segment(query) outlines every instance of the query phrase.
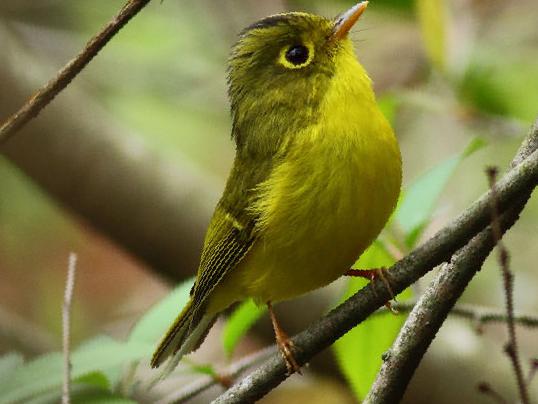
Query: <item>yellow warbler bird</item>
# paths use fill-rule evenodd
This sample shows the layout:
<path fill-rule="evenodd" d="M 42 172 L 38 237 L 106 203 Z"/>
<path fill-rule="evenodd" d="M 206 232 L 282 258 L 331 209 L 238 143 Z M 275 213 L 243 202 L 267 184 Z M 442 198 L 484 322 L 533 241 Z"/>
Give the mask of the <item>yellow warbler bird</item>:
<path fill-rule="evenodd" d="M 173 367 L 183 355 L 194 350 L 201 344 L 217 315 L 234 303 L 249 298 L 269 307 L 277 341 L 290 371 L 298 371 L 289 341 L 278 325 L 270 304 L 300 295 L 328 284 L 344 274 L 381 231 L 395 206 L 401 186 L 401 158 L 396 138 L 376 102 L 370 79 L 356 57 L 348 32 L 367 7 L 364 0 L 333 20 L 310 14 L 295 12 L 274 15 L 263 19 L 246 28 L 233 48 L 229 59 L 228 82 L 233 122 L 232 137 L 236 145 L 236 157 L 223 194 L 216 207 L 206 235 L 197 276 L 188 303 L 171 327 L 154 354 L 151 364 L 157 368 L 168 356 L 174 356 Z"/>

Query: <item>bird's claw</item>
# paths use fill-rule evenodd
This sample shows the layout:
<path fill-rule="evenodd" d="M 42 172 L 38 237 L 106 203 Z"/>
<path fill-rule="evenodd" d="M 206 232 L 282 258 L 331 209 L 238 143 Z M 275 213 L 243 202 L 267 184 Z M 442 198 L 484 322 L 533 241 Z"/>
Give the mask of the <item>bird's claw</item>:
<path fill-rule="evenodd" d="M 388 276 L 386 268 L 383 267 L 379 268 L 365 270 L 349 269 L 344 275 L 356 277 L 361 277 L 369 280 L 373 282 L 377 279 L 381 280 L 390 294 L 392 300 L 396 301 L 396 299 L 391 286 L 388 280 Z M 390 300 L 385 303 L 385 307 L 393 314 L 398 314 L 398 312 L 392 305 Z"/>
<path fill-rule="evenodd" d="M 293 351 L 294 345 L 291 339 L 289 339 L 282 331 L 281 334 L 276 336 L 276 340 L 280 351 L 285 361 L 288 375 L 295 373 L 302 374 L 301 369 L 294 356 Z"/>

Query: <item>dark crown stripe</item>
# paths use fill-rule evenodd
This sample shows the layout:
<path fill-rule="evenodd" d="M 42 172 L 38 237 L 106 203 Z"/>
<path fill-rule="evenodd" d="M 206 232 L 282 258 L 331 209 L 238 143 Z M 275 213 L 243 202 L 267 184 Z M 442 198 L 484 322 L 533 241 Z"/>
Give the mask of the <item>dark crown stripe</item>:
<path fill-rule="evenodd" d="M 288 22 L 290 19 L 290 15 L 284 14 L 277 14 L 265 18 L 254 23 L 245 28 L 241 33 L 243 35 L 254 29 L 263 29 L 272 27 L 282 23 Z"/>

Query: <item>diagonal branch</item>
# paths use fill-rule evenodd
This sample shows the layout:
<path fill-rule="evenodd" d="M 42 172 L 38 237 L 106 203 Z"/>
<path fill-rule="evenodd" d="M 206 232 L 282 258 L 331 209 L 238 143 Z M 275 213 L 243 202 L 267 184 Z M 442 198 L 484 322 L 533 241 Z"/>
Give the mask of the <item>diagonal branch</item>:
<path fill-rule="evenodd" d="M 491 192 L 487 192 L 464 212 L 422 245 L 394 265 L 389 271 L 391 285 L 395 293 L 399 293 L 437 265 L 450 259 L 452 255 L 489 224 L 489 203 L 492 197 Z M 379 283 L 371 283 L 318 321 L 292 339 L 296 348 L 295 356 L 299 363 L 304 364 L 314 355 L 330 345 L 353 327 L 360 323 L 391 298 L 386 288 Z M 517 206 L 517 215 L 523 207 L 521 200 L 526 198 L 538 184 L 538 122 L 532 130 L 516 159 L 520 164 L 513 168 L 499 181 L 497 189 L 500 211 L 504 212 L 510 205 Z M 230 403 L 251 402 L 262 397 L 286 378 L 286 367 L 281 357 L 275 355 L 256 370 L 214 401 L 216 403 Z"/>
<path fill-rule="evenodd" d="M 489 226 L 480 233 L 455 255 L 450 264 L 443 266 L 440 272 L 421 297 L 411 312 L 390 350 L 383 356 L 384 362 L 364 403 L 392 403 L 400 401 L 418 365 L 452 308 L 494 247 L 497 242 Z M 518 209 L 512 209 L 503 216 L 503 230 L 507 230 L 514 223 L 518 216 Z"/>
<path fill-rule="evenodd" d="M 400 401 L 420 361 L 458 299 L 474 276 L 481 268 L 484 261 L 501 239 L 503 234 L 515 223 L 532 192 L 532 188 L 520 196 L 512 206 L 501 215 L 499 210 L 497 189 L 490 183 L 490 205 L 487 210 L 490 214 L 493 206 L 492 225 L 483 230 L 453 257 L 451 263 L 445 266 L 414 307 L 387 355 L 384 358 L 384 362 L 366 398 L 364 403 L 391 403 Z M 538 132 L 536 124 L 512 162 L 512 167 L 516 166 L 538 144 Z M 513 325 L 513 312 L 507 321 Z"/>
<path fill-rule="evenodd" d="M 450 310 L 449 315 L 470 320 L 479 327 L 491 323 L 507 323 L 507 316 L 505 311 L 500 309 L 482 306 L 466 304 L 457 304 Z M 174 392 L 165 398 L 160 400 L 158 404 L 182 403 L 187 401 L 214 386 L 220 384 L 218 379 L 210 376 L 204 376 L 179 390 Z M 274 345 L 259 351 L 258 351 L 239 360 L 233 363 L 221 373 L 225 376 L 233 379 L 237 378 L 240 374 L 256 365 L 269 357 L 273 353 L 278 352 Z M 523 327 L 534 328 L 538 328 L 538 317 L 527 313 L 514 313 L 514 322 Z M 404 302 L 393 302 L 392 307 L 400 314 L 411 312 L 418 302 L 410 301 Z M 387 313 L 389 309 L 385 306 L 373 313 L 373 315 Z M 532 379 L 533 374 L 531 373 L 528 379 Z"/>
<path fill-rule="evenodd" d="M 148 4 L 150 0 L 129 0 L 112 20 L 96 35 L 89 41 L 81 52 L 61 69 L 53 79 L 40 89 L 15 113 L 0 127 L 0 145 L 4 143 L 15 133 L 33 118 L 64 89 L 117 33 L 125 25 L 144 7 Z"/>

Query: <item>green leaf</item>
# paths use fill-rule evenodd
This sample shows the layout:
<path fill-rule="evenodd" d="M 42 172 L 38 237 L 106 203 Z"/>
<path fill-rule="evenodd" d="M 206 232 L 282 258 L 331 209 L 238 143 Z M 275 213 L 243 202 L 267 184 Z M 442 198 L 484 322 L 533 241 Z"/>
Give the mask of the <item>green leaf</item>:
<path fill-rule="evenodd" d="M 458 91 L 458 95 L 465 105 L 469 105 L 476 109 L 487 113 L 505 116 L 509 116 L 509 109 L 508 105 L 510 99 L 499 83 L 499 79 L 493 67 L 471 64 L 465 72 L 459 83 Z"/>
<path fill-rule="evenodd" d="M 208 376 L 215 377 L 217 374 L 217 372 L 213 366 L 214 365 L 208 364 L 200 364 L 192 361 L 188 358 L 184 358 L 183 360 L 189 367 L 192 372 L 205 375 L 210 375 Z"/>
<path fill-rule="evenodd" d="M 406 245 L 411 248 L 416 244 L 423 230 L 429 221 L 438 198 L 461 161 L 468 156 L 485 146 L 485 141 L 480 138 L 473 138 L 462 152 L 450 158 L 428 171 L 417 179 L 411 185 L 406 191 L 401 202 L 399 204 L 395 216 L 396 221 L 404 232 Z"/>
<path fill-rule="evenodd" d="M 189 300 L 189 291 L 195 279 L 192 278 L 185 281 L 178 286 L 163 299 L 155 305 L 140 319 L 131 332 L 129 337 L 129 341 L 134 342 L 141 342 L 155 344 L 166 332 L 175 319 Z"/>
<path fill-rule="evenodd" d="M 91 372 L 76 379 L 72 381 L 77 384 L 82 384 L 91 386 L 99 388 L 105 390 L 111 390 L 111 384 L 109 378 L 103 372 L 95 371 L 96 372 Z"/>
<path fill-rule="evenodd" d="M 0 398 L 0 403 L 4 403 L 24 401 L 36 395 L 55 389 L 59 389 L 63 380 L 63 357 L 61 353 L 50 353 L 41 356 L 16 369 L 8 378 L 0 381 L 0 390 L 2 394 Z M 150 344 L 134 343 L 135 342 L 125 343 L 118 342 L 108 337 L 99 337 L 89 341 L 74 351 L 71 356 L 72 367 L 71 378 L 75 380 L 98 371 L 102 372 L 119 367 L 127 362 L 148 356 L 154 347 Z"/>
<path fill-rule="evenodd" d="M 59 387 L 62 382 L 62 376 L 63 368 L 62 355 L 59 353 L 50 353 L 41 356 L 16 369 L 8 378 L 0 381 L 0 390 L 3 394 L 0 398 L 0 403 L 6 403 L 22 401 L 32 397 L 35 394 L 41 393 L 56 386 Z"/>
<path fill-rule="evenodd" d="M 421 29 L 422 37 L 427 55 L 432 65 L 441 70 L 444 70 L 446 62 L 446 33 L 447 15 L 446 5 L 444 0 L 416 0 L 416 13 Z"/>
<path fill-rule="evenodd" d="M 228 320 L 223 332 L 222 337 L 223 346 L 225 351 L 228 356 L 231 356 L 240 339 L 244 336 L 256 321 L 266 312 L 266 306 L 258 306 L 250 299 L 238 305 L 239 306 L 232 314 Z"/>
<path fill-rule="evenodd" d="M 395 116 L 398 109 L 402 102 L 402 100 L 395 94 L 391 93 L 387 93 L 382 95 L 382 96 L 378 98 L 378 105 L 386 118 L 391 124 L 395 124 L 394 123 Z"/>
<path fill-rule="evenodd" d="M 333 349 L 335 353 L 339 367 L 359 400 L 365 396 L 374 380 L 382 362 L 381 355 L 389 348 L 405 320 L 404 316 L 387 313 L 372 316 L 346 334 L 333 344 Z M 388 267 L 393 264 L 394 260 L 380 242 L 376 241 L 363 254 L 355 266 L 359 268 L 373 268 Z M 350 278 L 348 282 L 348 288 L 342 299 L 344 301 L 366 285 L 369 281 L 359 278 Z M 399 295 L 399 300 L 404 300 L 411 297 L 411 290 L 407 289 Z"/>
<path fill-rule="evenodd" d="M 114 368 L 127 362 L 149 356 L 153 349 L 153 344 L 131 341 L 127 343 L 119 342 L 111 338 L 105 336 L 101 336 L 93 339 L 81 346 L 72 354 L 73 373 L 73 378 L 88 374 L 96 370 L 104 370 Z"/>

